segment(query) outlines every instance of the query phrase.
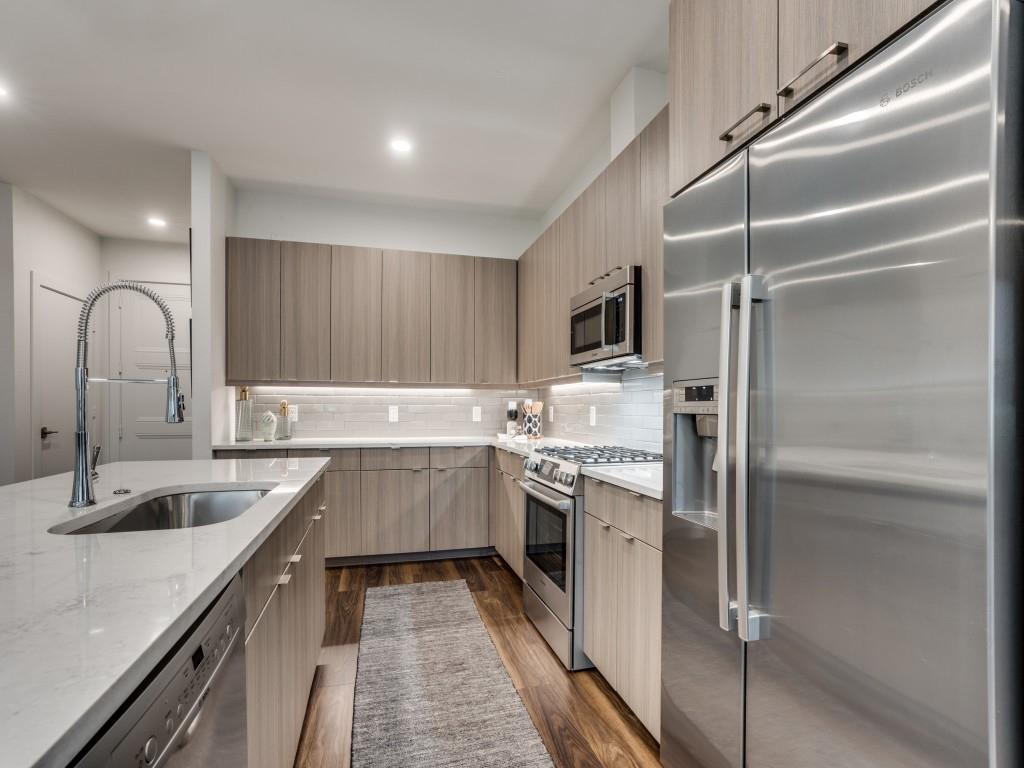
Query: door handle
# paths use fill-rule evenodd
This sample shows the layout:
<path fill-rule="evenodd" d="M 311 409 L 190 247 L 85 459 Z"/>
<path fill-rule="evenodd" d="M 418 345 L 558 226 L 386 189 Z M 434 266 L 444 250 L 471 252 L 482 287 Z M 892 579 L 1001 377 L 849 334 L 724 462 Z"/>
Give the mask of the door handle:
<path fill-rule="evenodd" d="M 44 426 L 40 430 L 40 435 L 41 439 L 45 440 L 49 435 L 59 434 L 59 430 L 51 430 Z"/>
<path fill-rule="evenodd" d="M 766 102 L 760 102 L 727 128 L 718 137 L 720 141 L 727 142 L 732 140 L 734 136 L 734 131 L 751 117 L 756 114 L 765 114 L 771 111 L 771 105 Z"/>
<path fill-rule="evenodd" d="M 738 633 L 740 638 L 746 641 L 756 641 L 762 637 L 762 613 L 750 609 L 749 591 L 748 496 L 749 452 L 749 407 L 753 303 L 766 300 L 763 278 L 756 275 L 747 275 L 741 280 L 739 310 L 736 415 L 736 455 L 735 459 L 736 483 L 735 514 L 736 542 Z"/>
<path fill-rule="evenodd" d="M 732 361 L 733 309 L 739 305 L 739 285 L 731 282 L 722 286 L 721 301 L 719 380 L 718 385 L 718 433 L 717 444 L 719 467 L 717 475 L 717 516 L 718 520 L 717 563 L 719 614 L 720 627 L 729 632 L 736 628 L 736 605 L 731 599 L 729 591 L 729 564 L 730 536 L 728 518 L 730 481 L 729 472 L 729 445 L 731 425 L 729 415 L 729 395 L 732 378 Z"/>
<path fill-rule="evenodd" d="M 827 48 L 803 68 L 777 91 L 777 95 L 783 97 L 787 97 L 792 95 L 794 91 L 794 84 L 801 78 L 815 67 L 823 60 L 832 54 L 838 57 L 847 51 L 849 47 L 847 43 L 839 41 L 835 41 Z"/>

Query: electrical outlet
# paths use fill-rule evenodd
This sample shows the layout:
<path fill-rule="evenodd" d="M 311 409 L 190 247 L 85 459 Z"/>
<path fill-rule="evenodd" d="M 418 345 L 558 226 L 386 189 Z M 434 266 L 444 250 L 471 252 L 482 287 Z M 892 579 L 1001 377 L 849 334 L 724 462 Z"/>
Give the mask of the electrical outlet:
<path fill-rule="evenodd" d="M 472 409 L 472 422 L 480 422 L 482 418 L 481 406 L 474 406 Z"/>
<path fill-rule="evenodd" d="M 299 410 L 298 405 L 289 405 L 287 415 L 289 421 L 295 423 L 299 422 Z"/>
<path fill-rule="evenodd" d="M 596 406 L 589 406 L 589 426 L 596 426 Z"/>
<path fill-rule="evenodd" d="M 389 423 L 395 423 L 399 422 L 399 407 L 396 405 L 392 405 L 388 407 L 388 419 Z"/>
<path fill-rule="evenodd" d="M 549 406 L 548 411 L 548 420 L 549 424 L 554 422 L 554 410 L 553 406 Z"/>

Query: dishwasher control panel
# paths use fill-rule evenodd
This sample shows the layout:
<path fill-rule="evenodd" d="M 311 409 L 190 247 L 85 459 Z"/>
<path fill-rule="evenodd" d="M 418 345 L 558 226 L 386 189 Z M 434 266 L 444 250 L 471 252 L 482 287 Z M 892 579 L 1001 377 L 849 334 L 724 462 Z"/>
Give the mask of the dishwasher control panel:
<path fill-rule="evenodd" d="M 150 677 L 125 710 L 75 766 L 79 768 L 106 766 L 113 768 L 152 768 L 165 764 L 173 754 L 192 722 L 201 711 L 223 661 L 240 646 L 244 646 L 244 608 L 240 582 L 237 578 L 218 599 L 207 614 Z"/>

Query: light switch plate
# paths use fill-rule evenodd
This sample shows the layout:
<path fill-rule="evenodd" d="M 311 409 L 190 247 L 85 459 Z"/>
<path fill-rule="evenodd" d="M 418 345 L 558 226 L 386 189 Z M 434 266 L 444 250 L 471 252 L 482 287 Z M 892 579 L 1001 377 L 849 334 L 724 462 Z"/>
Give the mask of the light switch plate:
<path fill-rule="evenodd" d="M 472 409 L 472 422 L 480 422 L 482 418 L 481 407 L 479 406 L 474 406 Z"/>
<path fill-rule="evenodd" d="M 388 419 L 389 423 L 397 423 L 399 420 L 399 409 L 397 405 L 392 405 L 388 407 Z"/>
<path fill-rule="evenodd" d="M 548 411 L 548 420 L 549 424 L 554 422 L 554 410 L 553 406 L 549 406 Z"/>
<path fill-rule="evenodd" d="M 596 406 L 589 406 L 589 426 L 596 426 Z"/>

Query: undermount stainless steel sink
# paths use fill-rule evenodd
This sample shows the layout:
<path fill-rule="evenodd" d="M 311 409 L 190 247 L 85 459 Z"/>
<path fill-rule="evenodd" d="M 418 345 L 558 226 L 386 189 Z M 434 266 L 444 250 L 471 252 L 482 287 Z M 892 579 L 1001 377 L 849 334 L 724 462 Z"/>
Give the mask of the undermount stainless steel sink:
<path fill-rule="evenodd" d="M 265 496 L 269 491 L 262 489 L 242 489 L 236 490 L 202 491 L 159 496 L 74 529 L 59 531 L 65 534 L 71 535 L 178 529 L 211 525 L 233 519 L 239 516 Z"/>

